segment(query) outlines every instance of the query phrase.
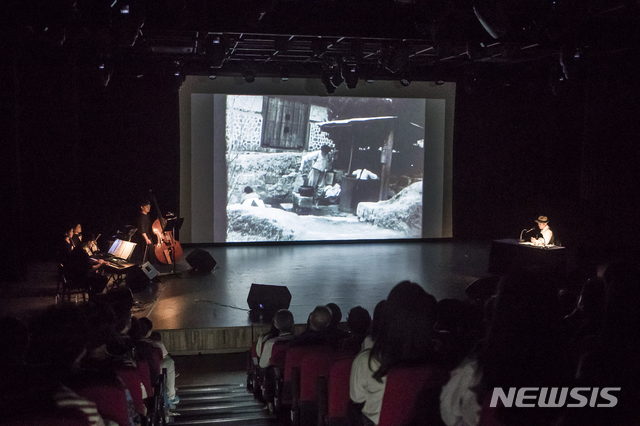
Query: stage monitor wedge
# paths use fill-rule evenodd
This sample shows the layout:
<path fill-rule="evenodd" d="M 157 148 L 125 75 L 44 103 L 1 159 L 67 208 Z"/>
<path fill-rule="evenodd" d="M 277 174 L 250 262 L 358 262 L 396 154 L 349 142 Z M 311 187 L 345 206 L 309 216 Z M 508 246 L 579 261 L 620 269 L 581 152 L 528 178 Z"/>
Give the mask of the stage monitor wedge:
<path fill-rule="evenodd" d="M 215 267 L 217 263 L 210 253 L 204 250 L 200 249 L 194 249 L 186 258 L 187 263 L 197 272 L 202 273 L 210 273 Z"/>
<path fill-rule="evenodd" d="M 291 301 L 291 294 L 286 286 L 268 285 L 254 283 L 251 286 L 247 301 L 249 308 L 253 311 L 261 311 L 273 314 L 281 309 L 288 309 Z"/>

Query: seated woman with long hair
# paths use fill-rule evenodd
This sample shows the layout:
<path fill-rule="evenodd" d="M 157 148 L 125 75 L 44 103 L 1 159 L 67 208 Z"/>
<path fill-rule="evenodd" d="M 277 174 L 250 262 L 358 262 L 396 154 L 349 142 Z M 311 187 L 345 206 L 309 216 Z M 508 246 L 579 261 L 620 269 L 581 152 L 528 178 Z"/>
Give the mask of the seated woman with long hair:
<path fill-rule="evenodd" d="M 387 375 L 394 366 L 430 363 L 436 363 L 437 359 L 432 340 L 433 327 L 436 317 L 436 299 L 415 283 L 404 281 L 395 286 L 391 291 L 384 306 L 383 320 L 372 348 L 363 350 L 355 359 L 352 365 L 350 387 L 350 398 L 356 404 L 362 404 L 362 410 L 359 422 L 366 425 L 378 424 Z"/>

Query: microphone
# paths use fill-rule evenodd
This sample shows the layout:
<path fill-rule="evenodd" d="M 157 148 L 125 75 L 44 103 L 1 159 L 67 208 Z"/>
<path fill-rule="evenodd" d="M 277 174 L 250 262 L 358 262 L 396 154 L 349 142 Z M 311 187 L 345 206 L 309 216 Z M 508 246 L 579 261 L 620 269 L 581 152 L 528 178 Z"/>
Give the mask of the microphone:
<path fill-rule="evenodd" d="M 530 232 L 536 228 L 534 227 L 528 230 L 524 229 L 521 232 L 519 240 L 522 241 L 523 241 L 523 233 L 526 232 Z"/>

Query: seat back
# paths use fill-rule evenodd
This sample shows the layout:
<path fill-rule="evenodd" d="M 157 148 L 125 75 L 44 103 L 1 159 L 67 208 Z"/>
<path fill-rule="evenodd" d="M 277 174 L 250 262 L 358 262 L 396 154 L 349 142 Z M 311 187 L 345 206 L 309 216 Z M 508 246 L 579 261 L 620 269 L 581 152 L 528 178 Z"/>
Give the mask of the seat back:
<path fill-rule="evenodd" d="M 350 381 L 351 367 L 355 358 L 353 355 L 336 360 L 332 365 L 329 373 L 328 388 L 328 394 L 326 420 L 326 424 L 330 424 L 335 422 L 339 419 L 347 420 L 347 411 L 350 400 Z"/>
<path fill-rule="evenodd" d="M 130 422 L 128 411 L 127 399 L 124 387 L 97 384 L 88 386 L 80 389 L 73 389 L 77 394 L 95 403 L 97 406 L 99 414 L 105 419 L 111 420 L 120 425 L 128 425 Z"/>
<path fill-rule="evenodd" d="M 137 361 L 137 367 L 138 371 L 141 381 L 145 388 L 148 397 L 152 397 L 154 394 L 154 390 L 151 378 L 151 374 L 150 370 L 149 363 L 146 359 L 141 359 Z"/>
<path fill-rule="evenodd" d="M 144 415 L 146 411 L 143 399 L 141 386 L 142 382 L 137 368 L 133 367 L 122 367 L 117 369 L 117 374 L 122 380 L 129 391 L 133 400 L 137 413 Z"/>
<path fill-rule="evenodd" d="M 270 360 L 269 365 L 275 367 L 279 368 L 280 371 L 284 371 L 285 363 L 286 359 L 286 355 L 289 345 L 289 341 L 283 340 L 279 341 L 276 341 L 273 346 Z"/>
<path fill-rule="evenodd" d="M 62 410 L 58 409 L 56 412 L 31 414 L 22 416 L 18 419 L 3 419 L 2 424 L 4 426 L 58 426 L 62 425 L 69 426 L 88 426 L 89 422 L 88 417 L 74 410 Z"/>
<path fill-rule="evenodd" d="M 332 348 L 328 347 L 316 347 L 311 351 L 306 353 L 301 362 L 300 369 L 300 401 L 315 401 L 317 396 L 317 380 L 319 376 L 328 377 L 331 367 L 339 353 Z"/>
<path fill-rule="evenodd" d="M 282 404 L 285 405 L 290 405 L 299 398 L 300 380 L 300 366 L 305 355 L 312 352 L 318 346 L 310 346 L 306 347 L 297 347 L 289 348 L 286 352 L 284 370 Z"/>
<path fill-rule="evenodd" d="M 378 426 L 397 426 L 407 424 L 410 420 L 419 418 L 429 424 L 427 419 L 433 416 L 439 418 L 439 396 L 441 387 L 449 378 L 449 373 L 445 368 L 428 364 L 415 366 L 398 366 L 391 369 L 387 376 Z"/>

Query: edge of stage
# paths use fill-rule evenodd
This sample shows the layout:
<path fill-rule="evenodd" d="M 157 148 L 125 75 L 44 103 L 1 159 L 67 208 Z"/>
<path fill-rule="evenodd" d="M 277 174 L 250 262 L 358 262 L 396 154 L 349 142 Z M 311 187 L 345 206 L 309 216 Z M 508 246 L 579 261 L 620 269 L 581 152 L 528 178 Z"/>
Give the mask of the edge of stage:
<path fill-rule="evenodd" d="M 349 308 L 360 305 L 372 313 L 376 304 L 387 296 L 393 286 L 403 280 L 415 281 L 438 299 L 447 298 L 466 299 L 464 288 L 476 279 L 486 276 L 491 242 L 464 242 L 445 240 L 441 241 L 399 242 L 375 242 L 340 244 L 253 245 L 249 246 L 230 245 L 200 248 L 210 253 L 217 263 L 213 272 L 205 275 L 193 274 L 184 259 L 193 248 L 186 248 L 183 259 L 176 266 L 176 274 L 163 271 L 155 300 L 135 315 L 146 316 L 153 321 L 155 329 L 160 331 L 167 349 L 177 355 L 247 351 L 257 335 L 269 329 L 270 324 L 252 323 L 248 314 L 247 297 L 252 283 L 287 286 L 292 296 L 290 307 L 299 328 L 303 328 L 309 314 L 315 306 L 332 302 L 340 306 L 345 321 Z"/>

